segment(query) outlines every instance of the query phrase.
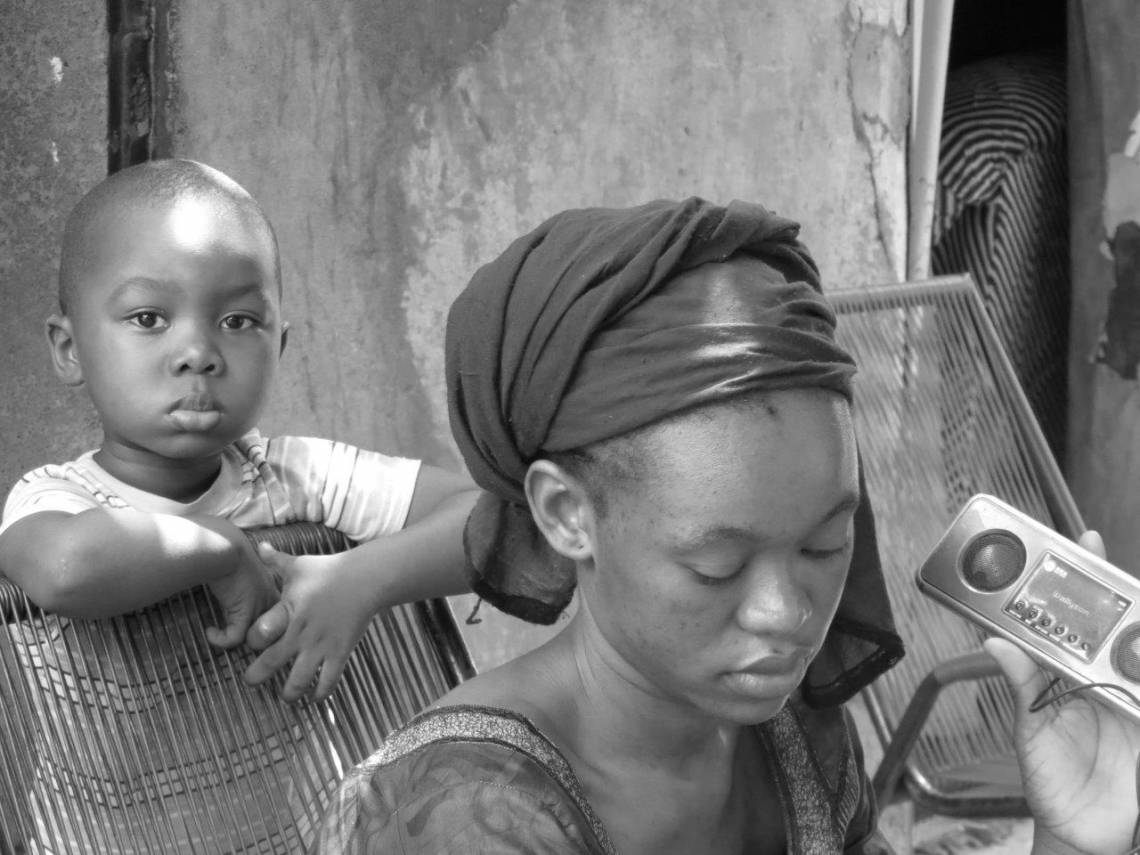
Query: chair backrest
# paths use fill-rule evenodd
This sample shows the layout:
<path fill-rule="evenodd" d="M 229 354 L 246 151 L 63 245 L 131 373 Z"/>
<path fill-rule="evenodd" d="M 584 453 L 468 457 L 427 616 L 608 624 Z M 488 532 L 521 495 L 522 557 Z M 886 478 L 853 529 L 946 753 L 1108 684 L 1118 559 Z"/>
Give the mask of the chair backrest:
<path fill-rule="evenodd" d="M 940 663 L 978 651 L 983 634 L 972 625 L 921 595 L 914 584 L 915 572 L 966 500 L 976 492 L 992 493 L 1071 538 L 1082 530 L 1081 519 L 974 285 L 966 275 L 859 290 L 832 291 L 828 295 L 839 313 L 838 339 L 857 359 L 855 418 L 891 601 L 908 652 L 902 662 L 868 689 L 864 697 L 879 737 L 888 744 L 920 682 Z M 1013 701 L 1002 679 L 990 677 L 947 686 L 930 712 L 907 763 L 907 783 L 915 799 L 941 812 L 961 814 L 1000 814 L 1020 799 L 1010 736 Z"/>
<path fill-rule="evenodd" d="M 218 622 L 214 601 L 201 589 L 187 592 L 138 612 L 102 621 L 68 620 L 44 613 L 13 586 L 0 580 L 0 733 L 0 849 L 73 853 L 289 853 L 306 851 L 329 798 L 344 771 L 373 751 L 387 735 L 474 671 L 446 602 L 433 601 L 403 606 L 378 615 L 352 654 L 335 691 L 327 701 L 289 705 L 279 699 L 283 676 L 260 687 L 245 686 L 241 675 L 254 656 L 246 648 L 223 652 L 204 642 L 205 628 Z M 299 522 L 249 533 L 291 553 L 330 553 L 352 546 L 337 531 Z"/>

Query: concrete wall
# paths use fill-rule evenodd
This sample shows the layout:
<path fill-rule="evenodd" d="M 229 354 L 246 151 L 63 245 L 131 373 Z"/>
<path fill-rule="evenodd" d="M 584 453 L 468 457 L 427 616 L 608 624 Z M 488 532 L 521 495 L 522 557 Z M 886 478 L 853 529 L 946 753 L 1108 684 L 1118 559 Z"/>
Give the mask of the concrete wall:
<path fill-rule="evenodd" d="M 89 449 L 100 437 L 87 400 L 58 383 L 51 369 L 42 322 L 55 307 L 58 238 L 67 212 L 79 197 L 106 173 L 106 44 L 103 3 L 98 0 L 0 0 L 0 145 L 0 434 L 4 447 L 0 459 L 0 493 L 31 467 Z"/>
<path fill-rule="evenodd" d="M 1135 5 L 1127 0 L 1070 2 L 1069 45 L 1069 119 L 1072 275 L 1073 291 L 1069 357 L 1070 385 L 1068 474 L 1087 524 L 1102 533 L 1110 559 L 1140 577 L 1140 494 L 1135 485 L 1140 466 L 1140 386 L 1137 382 L 1137 366 L 1140 362 L 1140 60 L 1135 50 L 1140 28 Z"/>
<path fill-rule="evenodd" d="M 335 0 L 320 4 L 294 0 L 197 0 L 174 5 L 175 153 L 206 161 L 232 174 L 261 200 L 278 227 L 284 261 L 286 314 L 294 324 L 283 378 L 263 427 L 330 435 L 456 467 L 459 463 L 447 427 L 442 370 L 442 334 L 446 308 L 477 266 L 491 258 L 513 237 L 566 206 L 631 204 L 652 198 L 700 194 L 723 202 L 735 197 L 757 200 L 804 223 L 804 234 L 831 285 L 893 281 L 902 269 L 905 238 L 904 159 L 909 59 L 905 0 L 804 0 L 795 4 L 746 0 L 485 0 Z M 497 632 L 490 618 L 473 635 L 487 639 Z"/>
<path fill-rule="evenodd" d="M 296 327 L 285 377 L 268 422 L 401 449 L 446 464 L 455 463 L 445 418 L 441 364 L 442 324 L 447 306 L 473 271 L 516 235 L 561 208 L 587 204 L 628 204 L 655 197 L 700 193 L 715 199 L 753 198 L 799 219 L 832 284 L 891 279 L 899 267 L 904 234 L 902 140 L 907 92 L 902 3 L 816 1 L 794 4 L 728 0 L 611 3 L 606 0 L 471 3 L 352 0 L 328 3 L 202 0 L 178 5 L 175 33 L 177 154 L 201 158 L 232 174 L 260 198 L 279 227 L 285 266 L 287 310 Z"/>

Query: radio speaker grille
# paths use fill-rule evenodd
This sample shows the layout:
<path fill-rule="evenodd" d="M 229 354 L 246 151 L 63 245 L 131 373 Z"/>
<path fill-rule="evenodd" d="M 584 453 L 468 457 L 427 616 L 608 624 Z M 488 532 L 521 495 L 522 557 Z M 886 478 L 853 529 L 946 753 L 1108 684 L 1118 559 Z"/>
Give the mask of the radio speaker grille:
<path fill-rule="evenodd" d="M 975 537 L 963 551 L 961 561 L 961 573 L 966 582 L 979 591 L 990 592 L 1000 590 L 1014 581 L 1021 573 L 1025 566 L 1026 552 L 1022 541 L 1010 532 L 1000 530 L 985 532 Z"/>
<path fill-rule="evenodd" d="M 1140 623 L 1134 623 L 1120 633 L 1115 643 L 1113 654 L 1113 665 L 1120 674 L 1133 683 L 1140 683 Z"/>

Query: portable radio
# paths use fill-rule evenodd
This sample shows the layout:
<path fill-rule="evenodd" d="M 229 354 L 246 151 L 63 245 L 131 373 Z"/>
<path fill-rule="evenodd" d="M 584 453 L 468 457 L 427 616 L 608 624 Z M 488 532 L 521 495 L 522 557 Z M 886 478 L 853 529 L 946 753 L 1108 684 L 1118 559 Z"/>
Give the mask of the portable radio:
<path fill-rule="evenodd" d="M 1042 666 L 1078 684 L 1111 684 L 1140 697 L 1140 581 L 1005 503 L 981 493 L 968 501 L 915 575 L 919 590 L 994 634 L 1018 644 Z M 1140 720 L 1140 702 L 1114 689 L 1094 686 L 1089 689 L 1104 701 Z"/>

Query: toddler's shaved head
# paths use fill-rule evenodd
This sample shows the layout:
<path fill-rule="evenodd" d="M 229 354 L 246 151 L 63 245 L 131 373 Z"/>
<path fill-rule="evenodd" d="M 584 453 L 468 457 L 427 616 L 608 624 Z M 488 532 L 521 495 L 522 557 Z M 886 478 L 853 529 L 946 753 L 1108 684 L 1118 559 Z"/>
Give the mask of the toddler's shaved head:
<path fill-rule="evenodd" d="M 220 171 L 195 161 L 183 159 L 163 159 L 138 164 L 111 175 L 86 194 L 73 209 L 65 225 L 61 253 L 58 295 L 61 313 L 67 314 L 80 287 L 84 271 L 103 237 L 103 224 L 127 209 L 170 206 L 185 198 L 203 199 L 225 211 L 246 217 L 265 229 L 272 242 L 274 259 L 274 274 L 280 284 L 280 273 L 276 237 L 271 225 L 257 202 L 244 188 Z"/>

